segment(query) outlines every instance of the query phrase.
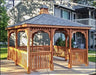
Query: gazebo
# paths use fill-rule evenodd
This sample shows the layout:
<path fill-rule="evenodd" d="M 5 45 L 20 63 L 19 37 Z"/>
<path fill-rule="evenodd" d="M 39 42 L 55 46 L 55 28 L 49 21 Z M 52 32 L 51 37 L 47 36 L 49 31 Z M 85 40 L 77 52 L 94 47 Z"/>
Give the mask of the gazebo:
<path fill-rule="evenodd" d="M 61 57 L 60 52 L 61 50 L 61 54 L 63 51 L 65 54 L 64 56 L 65 60 L 69 59 L 68 64 L 68 68 L 72 68 L 72 65 L 86 64 L 84 65 L 88 66 L 88 30 L 92 27 L 85 25 L 81 24 L 70 21 L 64 19 L 58 18 L 49 14 L 48 12 L 48 8 L 47 7 L 43 5 L 40 9 L 40 14 L 34 17 L 24 21 L 7 27 L 6 29 L 8 32 L 8 55 L 7 59 L 9 60 L 10 59 L 14 61 L 16 65 L 20 65 L 21 66 L 27 70 L 27 73 L 31 73 L 29 72 L 39 69 L 43 69 L 50 68 L 50 70 L 54 70 L 53 58 L 54 57 L 52 56 L 56 54 L 58 57 L 58 53 Z M 44 32 L 48 34 L 50 39 L 50 45 L 46 46 L 33 46 L 33 39 L 35 34 L 39 32 L 40 31 Z M 85 49 L 73 48 L 71 47 L 71 43 L 72 35 L 77 32 L 81 32 L 84 36 L 86 40 L 86 45 Z M 53 44 L 53 38 L 56 31 L 62 32 L 65 36 L 65 47 L 55 46 Z M 27 37 L 27 46 L 18 46 L 18 33 L 22 31 L 26 33 Z M 15 38 L 16 36 L 15 43 L 15 47 L 10 46 L 9 42 L 10 36 L 13 33 L 15 33 Z M 30 45 L 30 41 L 32 38 L 32 45 Z M 69 41 L 68 40 L 69 37 Z M 69 42 L 69 46 L 68 45 Z M 58 49 L 59 51 L 57 51 Z"/>

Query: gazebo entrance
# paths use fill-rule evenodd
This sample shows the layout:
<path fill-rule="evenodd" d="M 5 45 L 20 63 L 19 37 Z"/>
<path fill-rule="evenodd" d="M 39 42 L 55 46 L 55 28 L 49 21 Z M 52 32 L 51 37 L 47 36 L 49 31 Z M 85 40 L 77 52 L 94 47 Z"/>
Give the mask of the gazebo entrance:
<path fill-rule="evenodd" d="M 43 69 L 50 68 L 50 70 L 54 70 L 53 57 L 53 55 L 60 56 L 65 58 L 65 60 L 69 60 L 68 63 L 68 67 L 71 68 L 72 68 L 72 64 L 73 65 L 85 64 L 87 67 L 88 63 L 88 31 L 90 28 L 90 27 L 83 25 L 78 24 L 70 21 L 66 22 L 66 20 L 61 19 L 48 14 L 48 8 L 42 7 L 40 13 L 42 15 L 39 15 L 35 17 L 25 21 L 24 23 L 24 21 L 18 24 L 13 25 L 6 28 L 8 31 L 8 59 L 10 59 L 14 60 L 16 65 L 19 65 L 27 69 L 27 73 L 31 73 L 29 72 L 39 69 Z M 71 47 L 72 43 L 71 44 L 72 35 L 77 32 L 80 32 L 85 35 L 84 36 L 86 40 L 86 47 L 85 49 L 73 48 Z M 50 41 L 50 45 L 45 46 L 34 46 L 33 43 L 33 39 L 35 34 L 42 31 L 48 34 Z M 65 34 L 65 47 L 58 46 L 54 46 L 53 43 L 53 38 L 56 31 L 57 31 L 61 32 Z M 27 46 L 18 46 L 18 33 L 20 32 L 25 32 L 27 37 Z M 13 48 L 10 44 L 9 41 L 11 34 L 11 33 L 15 33 L 15 37 L 16 37 L 15 41 L 15 45 Z M 32 43 L 30 46 L 30 42 L 32 39 Z M 69 41 L 66 39 L 69 38 Z M 47 14 L 42 14 L 45 13 Z"/>

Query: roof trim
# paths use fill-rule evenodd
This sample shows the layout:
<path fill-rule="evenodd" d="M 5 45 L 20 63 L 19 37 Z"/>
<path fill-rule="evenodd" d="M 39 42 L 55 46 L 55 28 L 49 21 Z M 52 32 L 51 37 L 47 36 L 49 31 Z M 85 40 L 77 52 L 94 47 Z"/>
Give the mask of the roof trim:
<path fill-rule="evenodd" d="M 6 30 L 15 29 L 25 28 L 30 27 L 35 27 L 46 28 L 44 27 L 51 28 L 68 28 L 71 29 L 69 28 L 76 29 L 91 29 L 91 27 L 81 27 L 77 26 L 79 27 L 73 26 L 66 26 L 54 25 L 46 25 L 34 24 L 22 24 L 24 25 L 20 25 L 12 27 L 6 28 Z"/>

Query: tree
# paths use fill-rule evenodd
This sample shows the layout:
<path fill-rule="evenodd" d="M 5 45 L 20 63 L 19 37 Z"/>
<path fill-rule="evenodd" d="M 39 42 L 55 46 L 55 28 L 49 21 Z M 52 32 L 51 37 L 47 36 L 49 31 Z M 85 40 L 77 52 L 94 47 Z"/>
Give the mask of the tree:
<path fill-rule="evenodd" d="M 7 27 L 9 18 L 6 12 L 7 12 L 6 8 L 4 4 L 5 4 L 4 0 L 0 0 L 0 42 L 4 42 L 7 41 L 7 31 L 4 29 Z"/>
<path fill-rule="evenodd" d="M 95 6 L 96 8 L 96 1 L 93 1 L 92 6 Z"/>

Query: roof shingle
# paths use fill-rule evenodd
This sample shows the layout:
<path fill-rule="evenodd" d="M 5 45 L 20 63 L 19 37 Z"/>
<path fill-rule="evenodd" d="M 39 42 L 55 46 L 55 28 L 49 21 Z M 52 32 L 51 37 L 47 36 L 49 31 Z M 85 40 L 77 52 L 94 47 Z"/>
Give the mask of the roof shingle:
<path fill-rule="evenodd" d="M 43 25 L 54 25 L 67 26 L 81 27 L 89 27 L 91 26 L 80 24 L 81 23 L 74 22 L 60 18 L 54 16 L 49 14 L 40 14 L 42 15 L 38 15 L 34 17 L 29 19 L 16 24 L 9 26 L 7 27 L 12 27 L 24 24 L 30 24 Z"/>

